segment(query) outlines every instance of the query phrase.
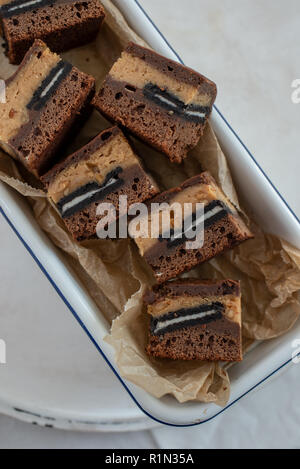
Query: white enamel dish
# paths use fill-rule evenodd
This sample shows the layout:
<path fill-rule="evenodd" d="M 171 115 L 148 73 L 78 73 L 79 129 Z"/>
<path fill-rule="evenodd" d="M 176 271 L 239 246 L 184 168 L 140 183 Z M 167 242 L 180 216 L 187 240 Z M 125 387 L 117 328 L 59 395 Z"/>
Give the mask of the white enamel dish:
<path fill-rule="evenodd" d="M 300 337 L 300 322 L 285 336 L 272 341 L 262 343 L 247 355 L 244 361 L 230 369 L 230 375 L 232 386 L 230 401 L 225 409 L 221 409 L 213 404 L 190 403 L 180 404 L 171 397 L 166 397 L 160 400 L 153 397 L 140 388 L 121 378 L 114 360 L 113 349 L 102 340 L 108 331 L 108 325 L 93 302 L 86 294 L 74 275 L 63 262 L 59 252 L 51 244 L 47 238 L 40 230 L 23 200 L 16 192 L 1 184 L 0 192 L 1 211 L 41 269 L 96 347 L 136 404 L 145 414 L 155 420 L 168 425 L 183 426 L 205 423 L 233 405 L 238 400 L 260 385 L 269 378 L 291 363 L 293 350 L 291 346 L 293 340 Z M 247 201 L 257 222 L 268 231 L 281 237 L 300 249 L 300 222 L 268 179 L 247 149 L 216 107 L 212 115 L 212 124 L 222 147 L 228 158 L 238 191 Z M 150 19 L 142 9 L 136 0 L 115 0 L 114 2 L 122 12 L 132 27 L 141 36 L 157 51 L 175 60 L 180 60 Z"/>

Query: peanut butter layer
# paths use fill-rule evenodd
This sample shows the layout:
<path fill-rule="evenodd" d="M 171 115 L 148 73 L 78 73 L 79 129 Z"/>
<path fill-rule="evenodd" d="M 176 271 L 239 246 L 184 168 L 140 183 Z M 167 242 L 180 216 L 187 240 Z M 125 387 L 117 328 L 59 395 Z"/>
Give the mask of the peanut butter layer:
<path fill-rule="evenodd" d="M 148 84 L 151 83 L 157 85 L 159 88 L 164 89 L 178 98 L 186 105 L 192 104 L 196 106 L 211 106 L 212 96 L 202 90 L 201 84 L 197 87 L 177 80 L 172 77 L 167 75 L 140 58 L 131 55 L 126 51 L 122 53 L 121 58 L 115 63 L 110 72 L 111 79 L 122 82 L 126 82 L 130 85 L 142 89 Z"/>
<path fill-rule="evenodd" d="M 97 182 L 100 186 L 104 182 L 106 177 L 112 170 L 118 166 L 122 167 L 123 170 L 140 164 L 138 157 L 135 155 L 127 141 L 120 132 L 112 138 L 107 141 L 105 145 L 100 145 L 89 158 L 85 158 L 77 161 L 72 165 L 68 166 L 59 173 L 50 183 L 48 189 L 48 194 L 55 204 L 63 198 L 72 193 L 77 189 L 91 182 Z"/>
<path fill-rule="evenodd" d="M 29 111 L 26 107 L 32 98 L 35 92 L 54 67 L 59 63 L 60 57 L 49 50 L 45 44 L 35 48 L 29 58 L 19 69 L 13 78 L 8 80 L 6 87 L 6 103 L 0 105 L 0 144 L 4 150 L 9 150 L 8 143 L 18 133 L 19 129 L 29 121 Z M 9 151 L 10 155 L 13 152 Z"/>
<path fill-rule="evenodd" d="M 241 300 L 239 296 L 231 295 L 227 295 L 225 296 L 211 296 L 207 297 L 197 296 L 183 296 L 175 298 L 166 297 L 155 303 L 147 306 L 147 312 L 153 317 L 157 318 L 166 314 L 182 309 L 187 309 L 197 307 L 198 305 L 211 304 L 215 302 L 221 303 L 225 306 L 224 315 L 228 320 L 241 324 Z"/>
<path fill-rule="evenodd" d="M 216 184 L 212 178 L 203 180 L 205 182 L 199 182 L 193 185 L 189 185 L 181 191 L 175 192 L 170 192 L 170 198 L 167 197 L 165 201 L 163 195 L 159 196 L 153 200 L 153 203 L 162 203 L 166 202 L 170 204 L 171 210 L 174 206 L 174 212 L 169 210 L 167 207 L 159 212 L 159 234 L 162 235 L 168 226 L 169 218 L 171 221 L 171 228 L 176 230 L 178 228 L 182 226 L 182 218 L 180 217 L 180 212 L 184 214 L 183 209 L 184 204 L 188 203 L 191 204 L 193 213 L 196 209 L 196 204 L 199 203 L 206 205 L 215 200 L 220 200 L 227 206 L 232 213 L 237 213 L 234 207 L 226 197 L 222 191 Z M 152 238 L 150 231 L 143 237 L 134 238 L 139 248 L 141 255 L 143 256 L 147 250 L 151 249 L 156 242 L 158 237 Z M 152 216 L 150 212 L 147 218 L 149 230 L 151 226 L 151 222 Z M 176 213 L 175 204 L 179 204 L 182 209 L 177 211 Z M 170 213 L 170 217 L 166 215 Z M 174 215 L 178 213 L 179 215 Z"/>

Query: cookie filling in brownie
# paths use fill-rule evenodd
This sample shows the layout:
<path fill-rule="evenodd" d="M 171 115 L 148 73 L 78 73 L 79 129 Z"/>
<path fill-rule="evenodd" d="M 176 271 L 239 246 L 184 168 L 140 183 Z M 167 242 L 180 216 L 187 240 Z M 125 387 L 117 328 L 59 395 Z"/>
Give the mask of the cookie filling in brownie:
<path fill-rule="evenodd" d="M 195 147 L 203 133 L 204 128 L 211 111 L 216 95 L 216 87 L 214 83 L 196 72 L 159 55 L 152 51 L 131 43 L 123 53 L 121 57 L 114 65 L 108 75 L 98 95 L 96 95 L 93 102 L 96 108 L 110 119 L 119 123 L 127 128 L 136 135 L 167 155 L 171 160 L 179 163 L 186 157 L 189 150 Z"/>
<path fill-rule="evenodd" d="M 184 279 L 166 283 L 146 293 L 144 300 L 150 318 L 148 352 L 152 356 L 164 358 L 187 360 L 205 360 L 238 361 L 242 359 L 241 338 L 241 298 L 239 282 L 231 280 L 211 281 L 191 279 Z"/>
<path fill-rule="evenodd" d="M 118 167 L 106 176 L 104 183 L 100 185 L 96 182 L 89 183 L 82 187 L 81 187 L 70 194 L 62 198 L 57 204 L 57 206 L 63 218 L 66 218 L 83 209 L 93 202 L 103 199 L 107 195 L 115 191 L 124 184 L 124 180 L 119 176 L 123 171 L 122 167 Z"/>
<path fill-rule="evenodd" d="M 140 253 L 151 268 L 157 282 L 162 283 L 221 253 L 225 250 L 253 237 L 250 231 L 239 216 L 235 208 L 220 189 L 210 174 L 206 172 L 192 178 L 176 188 L 165 192 L 153 198 L 150 203 L 162 205 L 161 219 L 170 220 L 173 224 L 170 234 L 161 222 L 159 237 L 143 237 L 138 235 L 134 237 Z M 182 208 L 182 217 L 184 217 L 184 204 L 190 203 L 193 210 L 190 224 L 186 223 L 184 218 L 170 216 L 170 207 L 177 202 Z M 196 227 L 204 229 L 204 243 L 200 248 L 187 249 L 186 241 L 193 242 L 193 233 L 197 234 Z M 196 212 L 197 203 L 204 204 L 204 211 Z M 150 226 L 153 215 L 151 211 L 148 217 L 148 226 Z M 168 203 L 169 208 L 164 208 L 163 203 Z M 163 214 L 167 212 L 169 216 L 164 218 Z"/>
<path fill-rule="evenodd" d="M 151 321 L 151 334 L 157 335 L 176 330 L 179 330 L 188 326 L 199 324 L 205 324 L 222 318 L 222 315 L 224 311 L 224 305 L 219 302 L 213 302 L 207 304 L 199 305 L 192 307 L 181 308 Z"/>
<path fill-rule="evenodd" d="M 56 66 L 52 68 L 50 72 L 46 77 L 38 88 L 34 93 L 30 101 L 27 105 L 27 109 L 32 109 L 37 111 L 43 108 L 48 100 L 56 90 L 65 77 L 69 74 L 72 69 L 72 65 L 70 63 L 60 60 Z"/>
<path fill-rule="evenodd" d="M 1 28 L 5 43 L 5 49 L 11 63 L 15 64 L 19 64 L 27 51 L 33 43 L 35 39 L 40 39 L 46 42 L 49 47 L 55 52 L 61 52 L 84 44 L 93 40 L 96 36 L 105 17 L 105 13 L 103 8 L 98 0 L 20 0 L 0 0 L 0 12 Z"/>
<path fill-rule="evenodd" d="M 159 241 L 162 242 L 166 241 L 168 249 L 185 243 L 192 238 L 193 233 L 195 233 L 198 226 L 201 225 L 205 228 L 209 228 L 208 227 L 224 217 L 231 212 L 228 206 L 223 202 L 219 200 L 215 200 L 205 205 L 204 210 L 204 215 L 202 215 L 202 211 L 198 213 L 196 212 L 193 213 L 191 219 L 190 224 L 185 222 L 181 225 L 185 228 L 183 229 L 170 229 L 170 237 L 168 237 L 168 232 L 158 236 Z"/>
<path fill-rule="evenodd" d="M 15 74 L 6 81 L 6 103 L 0 103 L 0 146 L 13 157 L 19 160 L 34 174 L 38 177 L 46 171 L 57 155 L 57 150 L 75 123 L 86 114 L 91 99 L 94 93 L 95 83 L 94 78 L 82 72 L 50 51 L 42 41 L 36 41 L 25 57 Z"/>
<path fill-rule="evenodd" d="M 0 13 L 2 17 L 6 18 L 17 15 L 26 11 L 30 11 L 47 5 L 54 4 L 56 0 L 15 0 L 11 1 L 7 0 L 1 0 L 2 5 L 0 8 Z"/>
<path fill-rule="evenodd" d="M 42 177 L 42 180 L 47 187 L 49 198 L 57 207 L 67 227 L 75 239 L 79 241 L 97 236 L 97 225 L 102 216 L 97 214 L 98 203 L 111 203 L 116 211 L 116 216 L 112 222 L 119 216 L 119 195 L 126 195 L 128 207 L 132 204 L 145 201 L 158 193 L 158 188 L 150 176 L 146 174 L 138 158 L 133 151 L 120 129 L 114 127 L 101 133 L 84 147 L 67 158 Z"/>
<path fill-rule="evenodd" d="M 211 112 L 211 108 L 208 106 L 199 106 L 192 104 L 187 105 L 182 101 L 176 97 L 176 96 L 154 84 L 149 83 L 144 86 L 143 91 L 145 97 L 171 112 L 173 112 L 182 118 L 188 120 L 198 123 L 204 123 L 206 118 Z"/>

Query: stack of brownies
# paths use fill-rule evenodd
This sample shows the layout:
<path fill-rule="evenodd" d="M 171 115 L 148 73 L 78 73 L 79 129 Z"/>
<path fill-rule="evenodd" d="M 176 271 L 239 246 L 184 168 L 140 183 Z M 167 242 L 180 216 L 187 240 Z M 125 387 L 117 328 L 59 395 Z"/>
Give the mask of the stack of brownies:
<path fill-rule="evenodd" d="M 67 228 L 77 242 L 97 237 L 97 228 L 104 217 L 100 204 L 111 204 L 115 209 L 107 224 L 114 223 L 125 214 L 120 202 L 122 196 L 126 196 L 125 212 L 129 213 L 132 206 L 146 201 L 147 208 L 153 205 L 162 207 L 160 215 L 163 219 L 173 204 L 183 208 L 186 203 L 191 205 L 190 226 L 182 210 L 180 215 L 173 219 L 171 229 L 166 233 L 162 222 L 156 233 L 149 236 L 137 235 L 133 236 L 141 256 L 152 272 L 155 285 L 143 297 L 149 320 L 149 337 L 147 352 L 154 357 L 185 360 L 238 361 L 242 359 L 241 329 L 241 294 L 239 281 L 226 279 L 217 281 L 177 277 L 185 272 L 244 241 L 253 237 L 237 211 L 208 172 L 204 172 L 165 192 L 160 192 L 158 185 L 144 169 L 140 159 L 123 133 L 134 135 L 165 155 L 174 164 L 180 164 L 201 139 L 216 97 L 216 84 L 196 72 L 143 47 L 130 43 L 110 71 L 99 91 L 95 94 L 95 79 L 60 58 L 57 53 L 83 44 L 96 38 L 106 13 L 98 0 L 75 1 L 69 0 L 0 0 L 1 31 L 5 42 L 5 51 L 11 63 L 20 65 L 14 74 L 6 81 L 6 102 L 0 105 L 0 145 L 3 150 L 20 162 L 45 185 L 49 199 L 64 221 Z M 76 127 L 82 126 L 93 107 L 115 125 L 101 132 L 82 148 L 66 157 L 62 154 L 63 143 L 69 141 Z M 204 235 L 202 243 L 192 248 L 188 247 L 192 239 L 189 232 L 201 223 Z M 151 211 L 146 214 L 148 223 L 154 215 Z M 204 208 L 198 217 L 197 209 L 200 205 Z"/>

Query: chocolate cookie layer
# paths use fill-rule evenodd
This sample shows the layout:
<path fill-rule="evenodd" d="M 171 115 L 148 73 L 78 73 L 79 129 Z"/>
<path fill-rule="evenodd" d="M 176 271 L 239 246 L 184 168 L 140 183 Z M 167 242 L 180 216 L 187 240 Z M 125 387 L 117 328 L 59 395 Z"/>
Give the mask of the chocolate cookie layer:
<path fill-rule="evenodd" d="M 7 18 L 19 15 L 27 11 L 31 11 L 36 9 L 56 3 L 56 0 L 14 0 L 10 1 L 8 0 L 3 2 L 5 3 L 0 7 L 0 14 L 3 18 Z"/>
<path fill-rule="evenodd" d="M 124 184 L 124 180 L 122 177 L 123 170 L 120 166 L 111 171 L 106 177 L 103 184 L 101 186 L 96 182 L 90 182 L 76 190 L 67 196 L 63 197 L 58 203 L 57 206 L 63 218 L 67 218 L 84 209 L 93 202 L 103 200 L 105 196 L 115 191 Z"/>
<path fill-rule="evenodd" d="M 221 302 L 213 302 L 215 303 L 210 303 L 187 308 L 182 308 L 167 314 L 151 320 L 150 330 L 152 335 L 159 335 L 181 329 L 191 326 L 201 324 L 207 324 L 212 321 L 215 321 L 222 318 L 224 307 Z"/>
<path fill-rule="evenodd" d="M 27 105 L 27 109 L 32 110 L 38 111 L 42 109 L 57 89 L 62 81 L 68 76 L 72 69 L 72 65 L 69 63 L 62 60 L 54 67 L 43 81 L 39 87 L 34 93 L 30 101 Z"/>
<path fill-rule="evenodd" d="M 114 223 L 120 214 L 119 196 L 127 196 L 127 209 L 132 204 L 145 201 L 158 193 L 158 188 L 151 178 L 145 172 L 138 158 L 134 153 L 121 131 L 116 127 L 104 131 L 84 147 L 77 152 L 71 155 L 41 178 L 48 190 L 48 196 L 57 207 L 67 227 L 75 239 L 79 241 L 97 236 L 97 225 L 103 216 L 96 213 L 100 203 L 111 203 L 115 209 L 115 216 L 110 220 Z"/>
<path fill-rule="evenodd" d="M 103 8 L 98 0 L 87 0 L 83 1 L 65 0 L 15 0 L 13 1 L 8 1 L 0 7 L 1 30 L 5 41 L 5 49 L 11 63 L 15 64 L 19 64 L 27 51 L 33 43 L 35 39 L 40 39 L 46 42 L 53 52 L 61 52 L 82 45 L 91 41 L 95 38 L 105 17 L 105 13 Z"/>
<path fill-rule="evenodd" d="M 99 94 L 95 96 L 93 102 L 95 107 L 108 118 L 121 124 L 137 136 L 168 156 L 170 160 L 179 163 L 187 156 L 187 152 L 196 146 L 202 134 L 216 96 L 216 87 L 214 83 L 196 72 L 161 56 L 152 51 L 131 43 L 110 71 Z"/>
<path fill-rule="evenodd" d="M 14 75 L 6 81 L 6 103 L 0 104 L 0 146 L 12 156 L 20 161 L 34 174 L 38 177 L 46 171 L 57 156 L 57 150 L 77 121 L 84 116 L 87 111 L 89 103 L 94 93 L 95 85 L 94 78 L 81 72 L 70 64 L 61 60 L 59 56 L 52 53 L 42 41 L 36 41 L 24 58 L 22 63 Z"/>
<path fill-rule="evenodd" d="M 204 173 L 187 181 L 179 187 L 160 194 L 151 200 L 151 204 L 162 204 L 167 203 L 171 206 L 176 202 L 182 206 L 184 214 L 184 203 L 190 203 L 194 204 L 199 203 L 204 204 L 204 214 L 195 212 L 192 218 L 192 225 L 185 231 L 187 225 L 182 218 L 180 224 L 173 226 L 170 238 L 162 227 L 158 238 L 148 238 L 136 237 L 135 241 L 143 258 L 151 268 L 157 283 L 162 283 L 183 273 L 221 253 L 225 250 L 231 248 L 244 241 L 253 237 L 251 233 L 238 214 L 234 207 L 219 188 L 209 173 Z M 202 228 L 204 232 L 204 241 L 202 247 L 195 249 L 188 249 L 186 243 L 194 241 L 189 232 L 189 237 L 187 231 L 195 233 L 195 227 Z M 162 213 L 168 211 L 163 208 Z"/>
<path fill-rule="evenodd" d="M 231 213 L 229 208 L 223 202 L 219 200 L 215 200 L 207 204 L 204 208 L 204 215 L 202 215 L 202 211 L 198 214 L 197 212 L 193 213 L 190 225 L 184 220 L 183 227 L 178 230 L 170 229 L 170 237 L 168 237 L 169 233 L 165 233 L 159 236 L 158 240 L 162 243 L 166 243 L 168 250 L 185 244 L 189 240 L 200 224 L 203 225 L 203 229 L 208 229 L 212 225 L 226 216 Z M 189 226 L 185 228 L 187 224 Z"/>
<path fill-rule="evenodd" d="M 149 335 L 149 342 L 147 348 L 149 354 L 156 357 L 185 360 L 238 361 L 242 359 L 241 335 L 241 302 L 239 282 L 230 280 L 218 281 L 205 281 L 190 279 L 185 279 L 167 283 L 150 291 L 145 295 L 144 300 L 150 318 Z M 220 293 L 224 291 L 224 296 Z"/>
<path fill-rule="evenodd" d="M 143 93 L 146 98 L 161 107 L 167 110 L 172 116 L 172 112 L 173 113 L 185 120 L 197 123 L 204 124 L 206 119 L 209 115 L 211 111 L 211 108 L 207 106 L 199 106 L 191 104 L 187 105 L 182 101 L 175 96 L 164 89 L 159 88 L 158 86 L 151 83 L 148 83 L 143 89 Z"/>

